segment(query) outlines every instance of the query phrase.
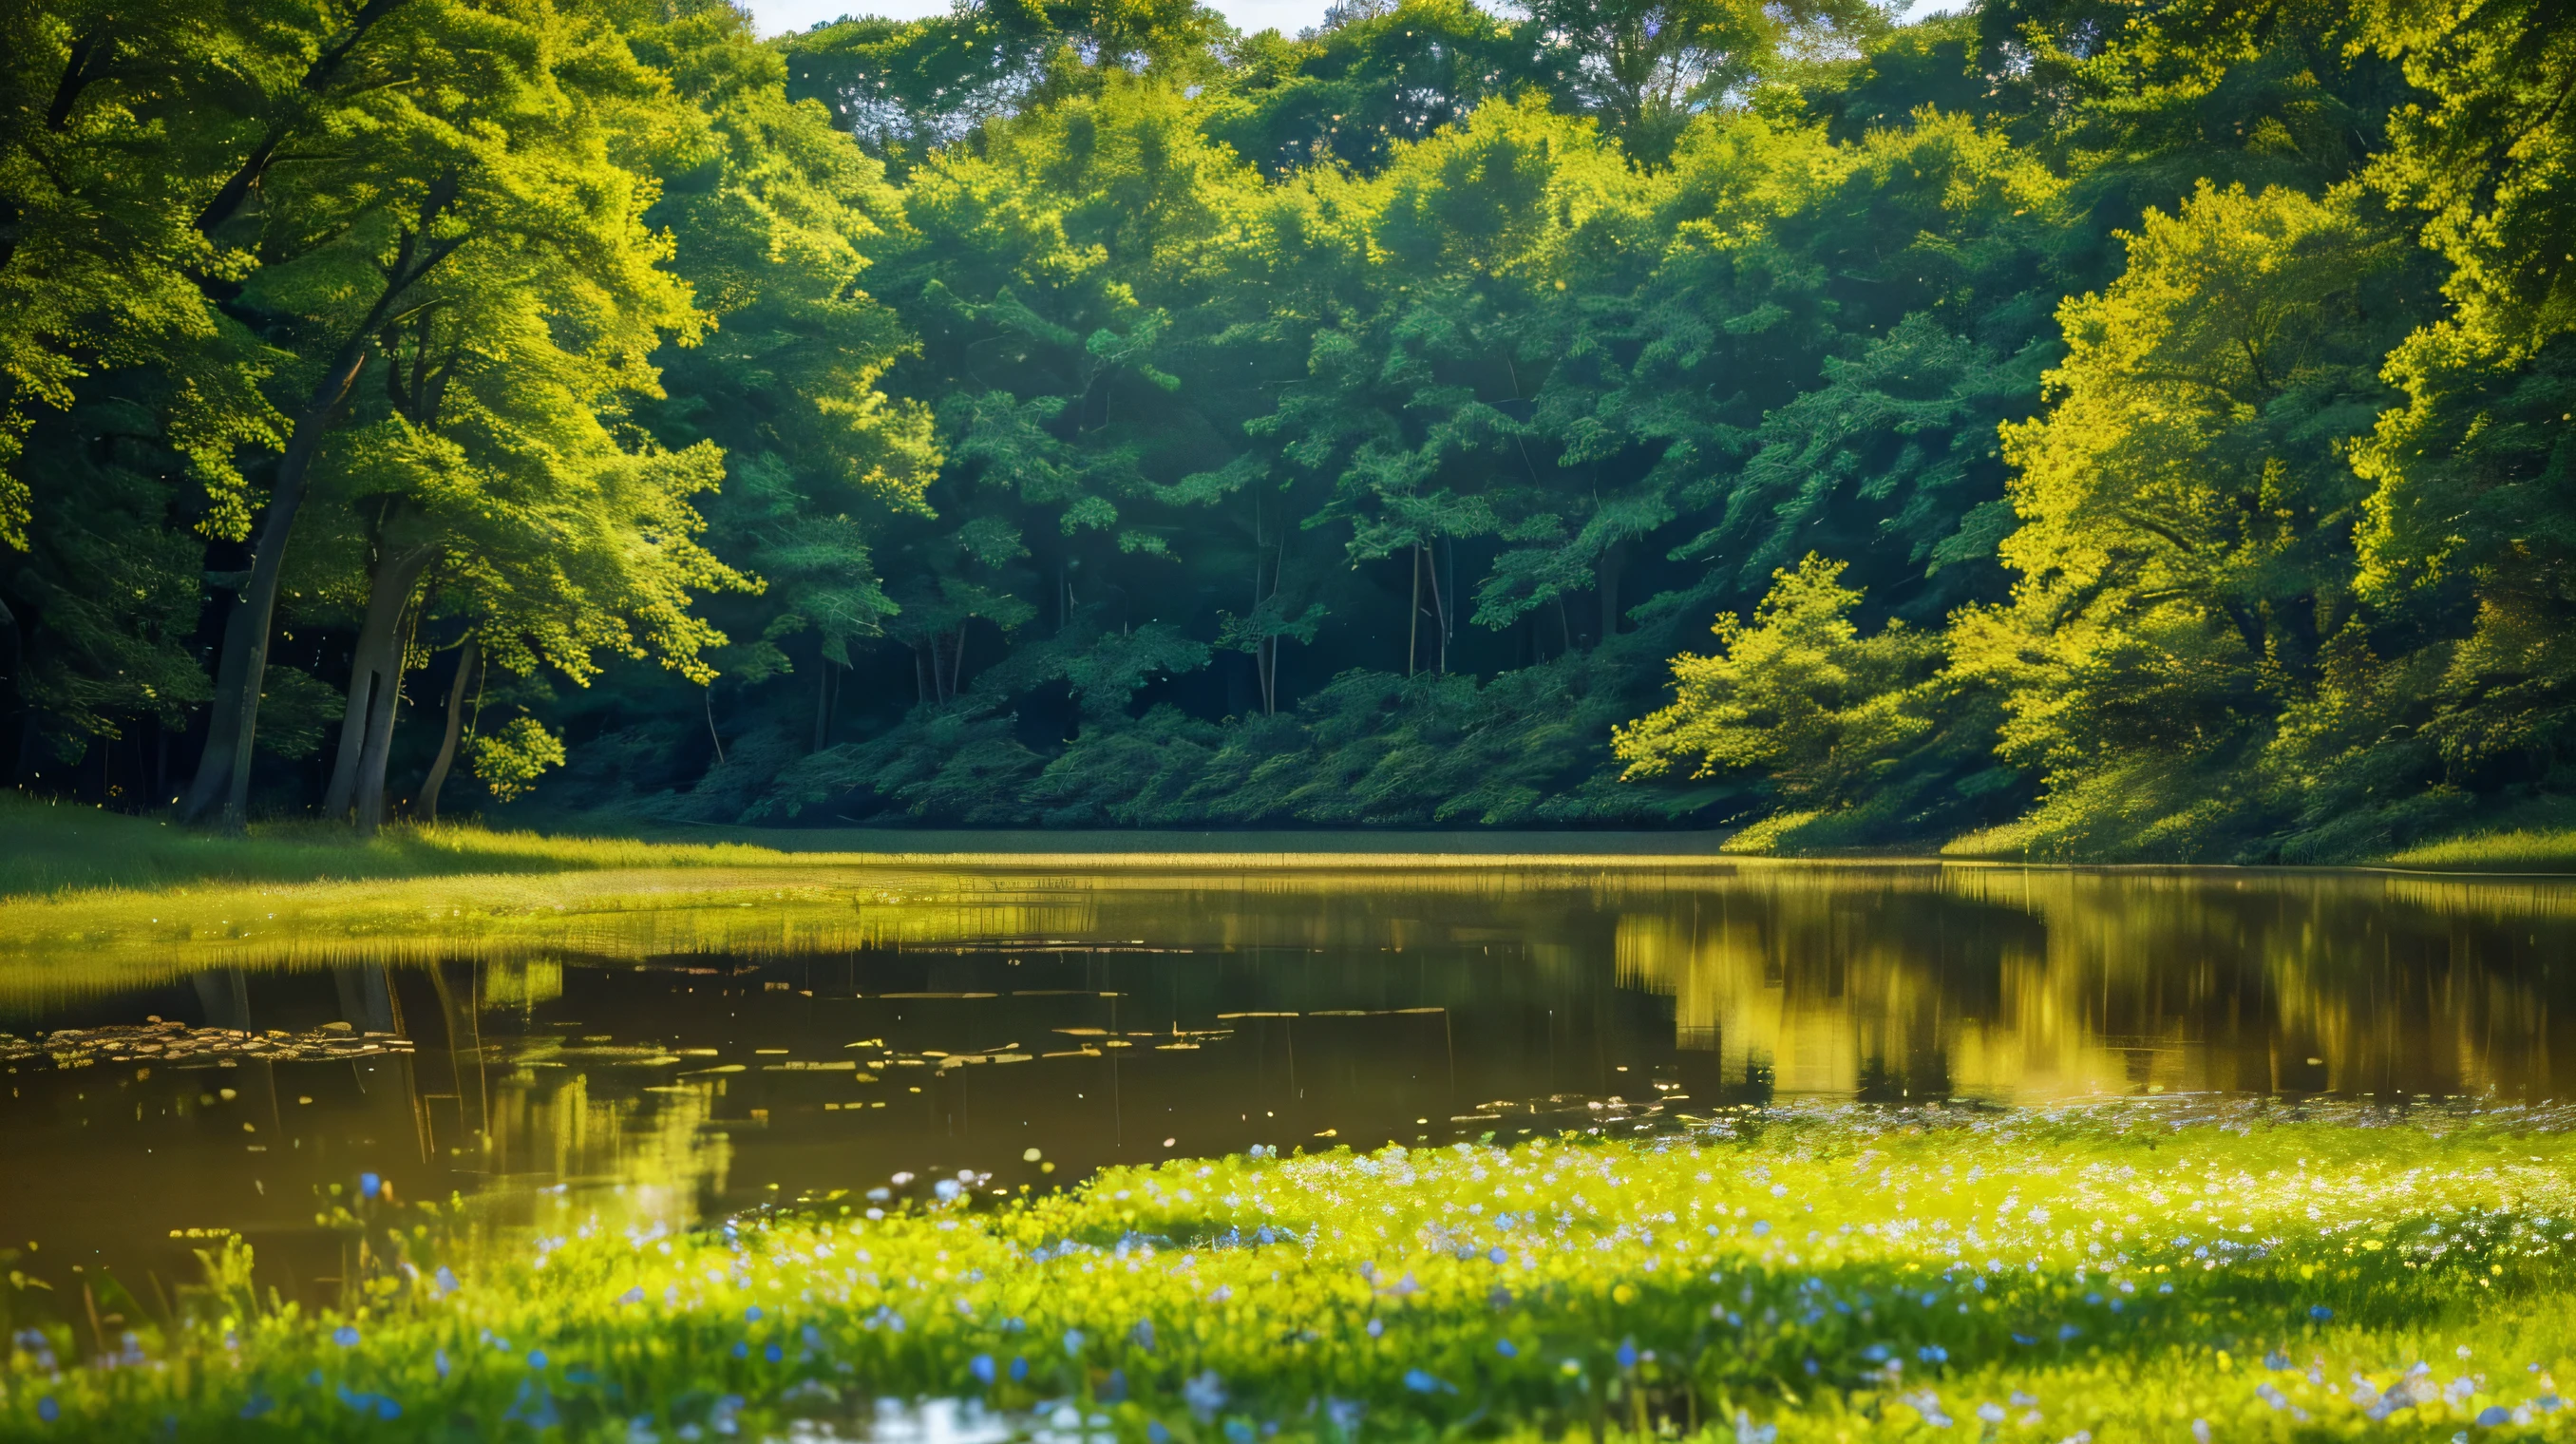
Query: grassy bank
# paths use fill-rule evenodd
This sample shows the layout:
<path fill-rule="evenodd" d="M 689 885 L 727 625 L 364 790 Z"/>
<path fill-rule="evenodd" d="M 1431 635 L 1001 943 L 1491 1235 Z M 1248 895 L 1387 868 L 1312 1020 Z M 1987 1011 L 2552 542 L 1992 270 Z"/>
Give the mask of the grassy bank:
<path fill-rule="evenodd" d="M 1732 1115 L 1689 1137 L 1195 1161 L 1112 1171 L 1068 1196 L 995 1198 L 955 1181 L 840 1199 L 674 1237 L 566 1222 L 523 1248 L 441 1253 L 473 1230 L 432 1207 L 326 1200 L 351 1237 L 350 1306 L 316 1316 L 254 1298 L 235 1261 L 161 1323 L 103 1339 L 117 1367 L 89 1367 L 92 1308 L 155 1313 L 101 1279 L 10 1291 L 16 1342 L 0 1382 L 0 1434 L 26 1438 L 762 1438 L 805 1416 L 845 1429 L 878 1397 L 969 1399 L 1078 1437 L 1149 1444 L 1314 1440 L 1693 1436 L 1739 1443 L 1955 1435 L 1988 1440 L 2560 1438 L 2576 1432 L 2555 1378 L 2576 1367 L 2576 1155 L 2565 1114 L 2392 1117 L 2166 1105 L 2036 1115 L 1847 1109 Z"/>
<path fill-rule="evenodd" d="M 752 865 L 786 860 L 775 850 L 726 842 L 692 845 L 623 838 L 496 831 L 469 825 L 393 826 L 362 842 L 350 828 L 298 822 L 256 823 L 245 837 L 225 836 L 168 822 L 0 791 L 0 897 L 92 888 L 152 889 L 203 883 L 290 883 L 665 866 Z"/>
<path fill-rule="evenodd" d="M 0 898 L 103 888 L 145 890 L 206 884 L 331 882 L 670 867 L 804 867 L 939 860 L 1174 866 L 1213 856 L 1244 864 L 1331 864 L 1338 859 L 1421 866 L 1555 859 L 1654 860 L 1715 856 L 1719 835 L 1700 833 L 1552 833 L 1007 831 L 702 829 L 691 836 L 594 835 L 569 818 L 541 830 L 497 830 L 469 824 L 391 825 L 363 842 L 348 827 L 294 821 L 254 824 L 246 837 L 227 837 L 170 822 L 0 792 Z"/>
<path fill-rule="evenodd" d="M 229 837 L 168 822 L 0 791 L 0 899 L 104 889 L 140 891 L 227 885 L 269 885 L 668 868 L 754 868 L 1014 862 L 1055 866 L 1333 865 L 1362 862 L 1369 866 L 1656 865 L 1678 861 L 1769 861 L 1727 846 L 1726 833 L 1238 832 L 1231 833 L 709 829 L 694 837 L 590 835 L 569 819 L 547 830 L 498 830 L 470 824 L 393 825 L 362 841 L 348 827 L 289 821 L 255 824 L 244 837 Z M 2404 867 L 2467 871 L 2576 871 L 2576 813 L 2555 805 L 2508 814 L 2459 835 L 2371 861 Z M 2005 861 L 2009 848 L 1953 846 L 1953 861 Z M 1938 864 L 1925 857 L 1805 860 Z"/>
<path fill-rule="evenodd" d="M 2576 803 L 2554 798 L 2523 805 L 2490 817 L 2449 837 L 2401 851 L 2387 859 L 2395 865 L 2462 870 L 2576 872 Z"/>

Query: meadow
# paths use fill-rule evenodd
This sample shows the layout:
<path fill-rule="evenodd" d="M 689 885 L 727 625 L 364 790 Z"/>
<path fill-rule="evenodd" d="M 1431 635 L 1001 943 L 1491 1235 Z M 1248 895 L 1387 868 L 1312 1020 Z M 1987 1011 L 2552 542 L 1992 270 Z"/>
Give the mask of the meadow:
<path fill-rule="evenodd" d="M 1064 1193 L 996 1192 L 981 1179 L 897 1176 L 865 1194 L 813 1197 L 686 1233 L 632 1228 L 568 1199 L 534 1240 L 481 1228 L 470 1205 L 396 1199 L 375 1178 L 352 1178 L 315 1203 L 347 1239 L 342 1306 L 308 1311 L 251 1290 L 241 1241 L 209 1240 L 207 1284 L 166 1299 L 94 1279 L 79 1299 L 12 1288 L 0 1434 L 44 1439 L 824 1437 L 862 1427 L 877 1399 L 944 1400 L 1039 1437 L 1158 1444 L 1252 1444 L 1256 1439 L 1707 1438 L 1739 1444 L 1922 1437 L 2063 1441 L 2557 1438 L 2572 1432 L 2555 1376 L 2576 1366 L 2576 1160 L 2566 1112 L 2311 1107 L 2171 1100 L 2058 1110 L 1778 1108 L 1697 1119 L 1688 1133 L 1612 1138 L 1595 1129 L 1518 1145 L 1247 1154 L 1112 1169 Z"/>

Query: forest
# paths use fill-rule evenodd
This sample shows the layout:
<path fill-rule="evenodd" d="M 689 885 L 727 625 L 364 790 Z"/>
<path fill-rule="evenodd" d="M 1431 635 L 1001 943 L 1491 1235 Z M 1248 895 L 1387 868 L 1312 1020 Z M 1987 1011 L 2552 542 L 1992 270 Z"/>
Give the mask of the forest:
<path fill-rule="evenodd" d="M 1861 0 L 1343 0 L 1313 32 L 1243 34 L 1188 0 L 969 0 L 931 20 L 848 19 L 770 41 L 713 0 L 8 0 L 0 9 L 0 753 L 19 789 L 223 829 L 257 818 L 577 817 L 592 825 L 1723 828 L 1749 853 L 1905 848 L 2055 860 L 2328 861 L 2367 857 L 2576 792 L 2576 13 L 2557 0 L 1989 0 L 1911 23 Z"/>

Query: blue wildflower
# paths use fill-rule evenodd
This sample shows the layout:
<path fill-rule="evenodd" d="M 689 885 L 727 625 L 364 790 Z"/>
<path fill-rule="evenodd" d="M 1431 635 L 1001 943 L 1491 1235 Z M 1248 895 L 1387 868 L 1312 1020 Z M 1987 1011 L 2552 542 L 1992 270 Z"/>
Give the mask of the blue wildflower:
<path fill-rule="evenodd" d="M 763 1311 L 758 1305 L 746 1307 L 745 1314 L 746 1321 L 757 1322 L 763 1317 Z"/>
<path fill-rule="evenodd" d="M 49 1424 L 57 1421 L 60 1413 L 60 1406 L 54 1397 L 48 1395 L 39 1399 L 36 1412 L 41 1421 Z"/>
<path fill-rule="evenodd" d="M 970 1359 L 969 1372 L 980 1385 L 990 1387 L 996 1380 L 996 1369 L 994 1361 L 989 1355 L 979 1354 Z"/>
<path fill-rule="evenodd" d="M 1946 1362 L 1949 1356 L 1945 1347 L 1937 1344 L 1927 1344 L 1917 1349 L 1918 1360 L 1925 1363 L 1937 1363 Z"/>
<path fill-rule="evenodd" d="M 749 1350 L 747 1342 L 737 1341 L 733 1347 L 732 1356 L 737 1359 L 744 1359 L 748 1357 Z"/>
<path fill-rule="evenodd" d="M 1454 1392 L 1454 1388 L 1426 1371 L 1417 1367 L 1408 1370 L 1404 1377 L 1404 1385 L 1413 1392 L 1429 1394 L 1445 1391 Z"/>
<path fill-rule="evenodd" d="M 450 1370 L 450 1362 L 443 1348 L 434 1349 L 434 1367 L 437 1377 L 442 1379 L 446 1378 Z"/>
<path fill-rule="evenodd" d="M 442 1296 L 455 1291 L 460 1285 L 456 1277 L 448 1266 L 441 1265 L 434 1274 L 438 1294 Z"/>
<path fill-rule="evenodd" d="M 517 1397 L 503 1417 L 527 1423 L 531 1428 L 541 1430 L 555 1427 L 560 1421 L 551 1391 L 534 1381 L 522 1379 Z"/>
<path fill-rule="evenodd" d="M 783 1349 L 777 1342 L 771 1342 L 764 1347 L 763 1354 L 765 1361 L 774 1364 L 781 1362 L 783 1358 Z"/>
<path fill-rule="evenodd" d="M 2481 1427 L 2494 1428 L 2505 1424 L 2511 1420 L 2509 1411 L 2500 1406 L 2491 1405 L 2480 1412 L 2474 1421 Z"/>
<path fill-rule="evenodd" d="M 381 1186 L 380 1176 L 373 1172 L 362 1172 L 359 1178 L 359 1194 L 361 1198 L 372 1199 L 379 1194 Z"/>
<path fill-rule="evenodd" d="M 1497 1353 L 1503 1357 L 1508 1358 L 1517 1357 L 1518 1350 L 1511 1340 L 1506 1338 L 1497 1340 L 1496 1347 Z"/>
<path fill-rule="evenodd" d="M 1079 1329 L 1065 1329 L 1062 1339 L 1062 1347 L 1068 1356 L 1079 1355 L 1084 1345 L 1084 1336 Z"/>
<path fill-rule="evenodd" d="M 360 1332 L 353 1326 L 344 1324 L 333 1331 L 331 1338 L 336 1345 L 345 1348 L 352 1347 L 360 1343 Z"/>
<path fill-rule="evenodd" d="M 1009 1377 L 1015 1382 L 1023 1382 L 1028 1376 L 1028 1361 L 1023 1357 L 1014 1357 L 1011 1361 L 1009 1367 Z"/>
<path fill-rule="evenodd" d="M 2063 1342 L 2068 1342 L 2078 1337 L 2082 1330 L 2070 1323 L 2061 1325 L 2058 1331 L 2058 1341 Z"/>
<path fill-rule="evenodd" d="M 1150 1353 L 1156 1348 L 1156 1332 L 1151 1319 L 1139 1320 L 1131 1331 L 1131 1338 L 1143 1350 Z"/>
<path fill-rule="evenodd" d="M 542 1349 L 530 1351 L 526 1357 L 526 1362 L 528 1367 L 535 1370 L 543 1370 L 547 1368 L 549 1362 L 548 1357 Z"/>
<path fill-rule="evenodd" d="M 1159 1421 L 1149 1421 L 1146 1430 L 1146 1436 L 1150 1444 L 1170 1444 L 1171 1435 L 1169 1429 Z"/>
<path fill-rule="evenodd" d="M 1226 1401 L 1227 1393 L 1219 1375 L 1214 1370 L 1208 1370 L 1185 1381 L 1182 1391 L 1184 1401 L 1195 1415 L 1203 1421 L 1210 1420 Z"/>
<path fill-rule="evenodd" d="M 2312 1320 L 2320 1322 L 2331 1320 L 2334 1316 L 2334 1310 L 2321 1304 L 2310 1307 L 2309 1316 Z"/>
<path fill-rule="evenodd" d="M 1228 1420 L 1224 1427 L 1224 1435 L 1230 1444 L 1250 1444 L 1255 1436 L 1253 1427 L 1249 1421 L 1238 1418 Z"/>
<path fill-rule="evenodd" d="M 645 1297 L 644 1291 L 639 1284 L 618 1297 L 617 1302 L 622 1305 L 629 1305 L 641 1303 Z"/>
<path fill-rule="evenodd" d="M 1506 1262 L 1508 1256 L 1505 1249 L 1501 1245 L 1496 1245 L 1489 1250 L 1488 1257 L 1490 1262 L 1499 1265 Z"/>
<path fill-rule="evenodd" d="M 1752 1233 L 1756 1236 L 1763 1236 L 1770 1233 L 1772 1226 L 1768 1220 L 1759 1220 L 1752 1226 Z"/>
<path fill-rule="evenodd" d="M 1623 1341 L 1615 1352 L 1614 1357 L 1621 1370 L 1633 1370 L 1638 1360 L 1638 1352 L 1632 1341 Z"/>

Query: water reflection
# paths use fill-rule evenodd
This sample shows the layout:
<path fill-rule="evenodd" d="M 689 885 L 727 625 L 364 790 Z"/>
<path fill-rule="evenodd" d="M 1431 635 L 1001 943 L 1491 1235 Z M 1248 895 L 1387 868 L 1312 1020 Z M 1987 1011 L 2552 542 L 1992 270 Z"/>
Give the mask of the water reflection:
<path fill-rule="evenodd" d="M 192 1251 L 230 1232 L 257 1246 L 265 1282 L 324 1298 L 349 1274 L 346 1235 L 320 1221 L 363 1171 L 407 1198 L 462 1196 L 468 1241 L 596 1217 L 611 1227 L 671 1227 L 770 1202 L 864 1209 L 875 1187 L 1054 1187 L 1110 1160 L 1582 1128 L 1627 1133 L 1778 1093 L 1896 1101 L 1962 1096 L 2007 1103 L 2154 1092 L 2540 1099 L 2569 1092 L 2561 1015 L 2576 894 L 2569 887 L 2334 873 L 2072 872 L 1926 866 L 1801 868 L 1715 865 L 1686 869 L 1163 873 L 857 872 L 522 880 L 286 897 L 253 927 L 229 918 L 50 918 L 0 947 L 0 1050 L 7 1057 L 0 1244 L 33 1243 L 16 1265 L 63 1288 L 91 1276 L 192 1278 Z M 137 1023 L 149 1015 L 264 1037 L 399 1035 L 411 1048 L 352 1056 L 174 1050 L 156 1062 L 82 1062 L 52 1030 Z"/>

